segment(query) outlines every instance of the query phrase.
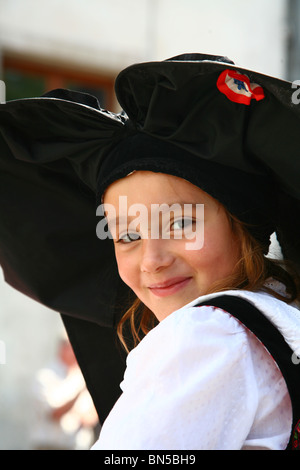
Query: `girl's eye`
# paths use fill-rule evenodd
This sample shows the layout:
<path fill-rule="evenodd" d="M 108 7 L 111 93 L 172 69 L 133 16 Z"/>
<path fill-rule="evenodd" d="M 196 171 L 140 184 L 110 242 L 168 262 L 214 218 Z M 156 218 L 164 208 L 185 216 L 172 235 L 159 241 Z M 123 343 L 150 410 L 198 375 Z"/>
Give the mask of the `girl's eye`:
<path fill-rule="evenodd" d="M 123 235 L 115 242 L 118 243 L 123 243 L 125 244 L 130 243 L 139 239 L 140 239 L 140 237 L 138 233 L 127 233 Z"/>
<path fill-rule="evenodd" d="M 190 226 L 194 223 L 194 220 L 190 218 L 180 218 L 182 219 L 175 220 L 171 225 L 171 229 L 174 230 L 182 230 Z"/>

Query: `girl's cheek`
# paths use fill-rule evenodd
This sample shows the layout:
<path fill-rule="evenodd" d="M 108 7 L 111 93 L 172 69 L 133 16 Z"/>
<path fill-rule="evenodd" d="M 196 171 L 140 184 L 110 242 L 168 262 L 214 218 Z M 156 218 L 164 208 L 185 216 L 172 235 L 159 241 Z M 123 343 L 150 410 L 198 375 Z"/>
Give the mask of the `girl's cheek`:
<path fill-rule="evenodd" d="M 118 269 L 119 274 L 122 280 L 130 287 L 131 287 L 133 280 L 136 275 L 136 271 L 133 272 L 133 267 L 128 258 L 121 255 L 116 255 L 116 258 Z"/>

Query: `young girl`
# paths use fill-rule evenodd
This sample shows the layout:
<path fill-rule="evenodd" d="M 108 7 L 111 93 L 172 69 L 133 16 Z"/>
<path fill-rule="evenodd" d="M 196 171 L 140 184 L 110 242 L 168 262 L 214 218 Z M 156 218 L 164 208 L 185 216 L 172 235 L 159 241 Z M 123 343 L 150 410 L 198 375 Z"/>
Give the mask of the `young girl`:
<path fill-rule="evenodd" d="M 126 319 L 130 321 L 135 339 L 139 341 L 141 330 L 148 334 L 128 356 L 126 372 L 121 386 L 123 393 L 105 422 L 96 449 L 285 449 L 291 433 L 292 417 L 291 401 L 283 376 L 274 360 L 258 338 L 226 310 L 210 306 L 196 306 L 211 299 L 209 294 L 221 291 L 247 299 L 276 321 L 275 310 L 279 316 L 297 316 L 297 310 L 289 304 L 299 298 L 299 288 L 293 278 L 277 264 L 264 257 L 262 245 L 235 216 L 229 213 L 222 203 L 187 180 L 156 170 L 159 165 L 156 157 L 154 171 L 137 170 L 109 185 L 104 192 L 104 209 L 108 207 L 107 220 L 114 237 L 115 252 L 120 276 L 136 295 L 137 300 L 120 322 L 119 331 L 121 340 L 126 347 L 123 329 Z M 150 150 L 152 138 L 139 136 L 139 151 L 142 140 Z M 152 223 L 158 223 L 160 236 L 153 238 Z M 138 207 L 140 214 L 134 223 L 134 207 Z M 202 240 L 188 248 L 201 232 Z M 159 220 L 155 211 L 163 206 L 162 215 Z M 198 205 L 204 207 L 204 216 L 196 210 Z M 120 205 L 120 199 L 126 197 L 126 207 Z M 299 342 L 299 324 L 295 333 Z M 163 149 L 171 156 L 172 149 Z M 219 192 L 222 200 L 223 186 Z M 141 218 L 142 207 L 146 208 Z M 124 157 L 123 169 L 127 163 Z"/>
<path fill-rule="evenodd" d="M 163 62 L 135 65 L 120 73 L 116 83 L 117 96 L 125 113 L 114 115 L 98 108 L 93 98 L 58 90 L 43 98 L 8 104 L 0 112 L 0 123 L 7 151 L 6 166 L 20 183 L 18 168 L 23 170 L 24 178 L 38 183 L 39 201 L 44 199 L 60 216 L 55 219 L 42 217 L 39 203 L 31 196 L 30 220 L 17 243 L 6 223 L 2 232 L 2 263 L 11 284 L 62 313 L 73 346 L 98 410 L 104 422 L 95 449 L 195 450 L 200 449 L 284 449 L 298 446 L 300 411 L 297 397 L 300 384 L 298 358 L 300 350 L 299 279 L 299 211 L 300 207 L 298 146 L 299 112 L 292 102 L 290 84 L 239 68 L 225 58 L 197 55 L 186 55 Z M 291 258 L 295 266 L 267 258 L 271 236 L 275 231 L 280 242 L 284 258 Z M 99 215 L 105 215 L 97 226 L 98 244 L 94 244 L 91 234 L 92 220 L 89 215 L 91 194 L 96 194 Z M 128 355 L 125 374 L 120 370 L 112 335 L 115 327 Z M 40 226 L 44 235 L 43 242 L 36 238 L 38 257 L 32 257 L 32 227 Z M 24 202 L 34 189 L 21 187 Z M 117 400 L 116 383 L 120 375 L 122 395 Z M 135 296 L 128 305 L 128 291 Z M 42 270 L 41 259 L 47 261 Z"/>

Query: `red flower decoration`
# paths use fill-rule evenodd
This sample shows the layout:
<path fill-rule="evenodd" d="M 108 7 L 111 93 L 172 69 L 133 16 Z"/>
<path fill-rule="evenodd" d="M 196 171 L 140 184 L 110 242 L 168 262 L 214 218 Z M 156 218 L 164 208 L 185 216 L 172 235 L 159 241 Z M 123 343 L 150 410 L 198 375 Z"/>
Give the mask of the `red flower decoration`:
<path fill-rule="evenodd" d="M 257 101 L 262 100 L 265 96 L 263 89 L 261 86 L 254 83 L 250 83 L 250 81 L 248 77 L 234 70 L 226 69 L 220 75 L 217 81 L 217 86 L 220 91 L 228 97 L 231 101 L 247 105 L 250 105 L 252 99 L 255 99 Z"/>

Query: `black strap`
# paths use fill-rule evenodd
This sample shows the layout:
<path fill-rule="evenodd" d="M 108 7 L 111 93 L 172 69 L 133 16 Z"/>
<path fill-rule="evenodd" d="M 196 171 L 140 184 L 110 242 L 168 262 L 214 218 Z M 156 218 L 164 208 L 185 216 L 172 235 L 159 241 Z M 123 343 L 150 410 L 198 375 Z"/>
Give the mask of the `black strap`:
<path fill-rule="evenodd" d="M 297 361 L 292 362 L 293 352 L 284 339 L 282 335 L 274 325 L 270 322 L 266 316 L 249 301 L 240 297 L 228 295 L 221 295 L 196 305 L 199 306 L 214 306 L 223 309 L 236 318 L 246 327 L 263 343 L 278 365 L 286 382 L 292 403 L 293 415 L 292 433 L 286 450 L 291 450 L 295 448 L 295 442 L 293 445 L 294 430 L 299 422 L 300 418 L 300 363 L 297 368 Z"/>

